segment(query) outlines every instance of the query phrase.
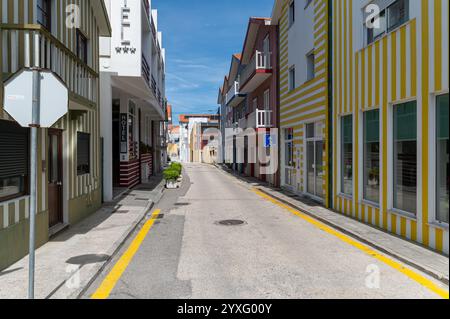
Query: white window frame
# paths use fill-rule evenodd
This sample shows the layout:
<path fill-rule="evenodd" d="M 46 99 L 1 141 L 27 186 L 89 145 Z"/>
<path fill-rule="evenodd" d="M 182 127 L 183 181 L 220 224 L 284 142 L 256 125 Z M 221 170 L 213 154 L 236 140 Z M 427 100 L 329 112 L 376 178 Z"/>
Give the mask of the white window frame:
<path fill-rule="evenodd" d="M 429 222 L 431 225 L 448 230 L 449 228 L 449 223 L 444 222 L 438 220 L 437 215 L 437 198 L 438 194 L 437 183 L 437 169 L 436 165 L 437 157 L 437 122 L 436 124 L 437 116 L 437 98 L 442 95 L 449 94 L 449 90 L 445 90 L 431 95 L 430 99 L 429 120 L 429 133 L 430 139 L 429 150 L 429 154 L 431 154 L 431 158 L 429 171 L 435 173 L 431 174 L 430 189 L 430 193 L 433 197 L 435 201 L 429 201 L 436 204 L 430 206 Z"/>
<path fill-rule="evenodd" d="M 289 24 L 289 28 L 293 25 L 295 24 L 295 20 L 296 8 L 295 0 L 293 0 L 289 3 L 288 14 Z"/>
<path fill-rule="evenodd" d="M 315 194 L 308 193 L 308 182 L 307 159 L 308 154 L 307 151 L 307 142 L 314 142 L 314 176 L 316 171 L 316 143 L 321 141 L 325 144 L 325 138 L 322 131 L 324 125 L 323 121 L 319 120 L 320 121 L 304 122 L 304 134 L 303 149 L 304 155 L 303 153 L 304 158 L 303 179 L 303 189 L 304 189 L 303 193 L 309 197 L 317 201 L 322 202 L 325 200 L 326 193 L 324 191 L 324 198 L 319 197 Z M 308 137 L 307 132 L 307 125 L 314 125 L 314 137 Z M 316 178 L 314 178 L 314 189 L 316 193 L 317 191 Z"/>
<path fill-rule="evenodd" d="M 296 181 L 296 176 L 297 175 L 293 174 L 293 185 L 287 183 L 286 178 L 286 170 L 290 169 L 295 171 L 296 168 L 294 159 L 295 155 L 294 130 L 294 128 L 290 127 L 292 128 L 283 128 L 282 131 L 282 151 L 281 172 L 282 186 L 291 190 L 294 190 Z M 291 142 L 292 148 L 293 157 L 292 160 L 293 166 L 287 166 L 286 163 L 286 145 Z M 290 129 L 292 129 L 292 138 L 287 140 L 286 131 Z"/>
<path fill-rule="evenodd" d="M 358 192 L 359 196 L 358 201 L 363 204 L 371 206 L 376 208 L 380 208 L 381 206 L 383 195 L 383 153 L 383 124 L 382 111 L 379 107 L 375 107 L 367 110 L 360 110 L 359 117 L 359 126 L 358 124 L 359 131 L 356 137 L 358 140 L 358 144 L 363 146 L 356 150 L 359 161 L 363 165 L 359 165 L 358 170 Z M 365 112 L 375 111 L 376 109 L 379 113 L 379 138 L 380 150 L 379 152 L 380 174 L 379 178 L 380 182 L 379 191 L 379 202 L 372 201 L 365 198 L 364 189 L 365 158 L 364 153 L 365 137 L 364 133 L 365 125 Z"/>
<path fill-rule="evenodd" d="M 342 186 L 343 174 L 342 170 L 343 162 L 343 144 L 342 138 L 343 128 L 342 121 L 344 117 L 348 116 L 352 116 L 352 134 L 353 142 L 352 140 L 353 148 L 353 152 L 352 157 L 359 156 L 359 153 L 355 153 L 355 115 L 352 113 L 346 113 L 338 116 L 338 123 L 337 127 L 338 141 L 337 153 L 338 159 L 338 170 L 337 174 L 338 178 L 337 185 L 337 196 L 347 199 L 352 200 L 355 194 L 355 167 L 356 166 L 352 165 L 353 172 L 352 173 L 353 179 L 353 183 L 352 194 L 347 194 L 343 192 Z M 362 136 L 359 133 L 358 136 Z M 360 181 L 358 184 L 361 185 Z M 361 125 L 358 127 L 361 128 Z M 358 175 L 361 177 L 361 174 Z M 361 194 L 361 192 L 358 193 Z"/>
<path fill-rule="evenodd" d="M 398 25 L 393 28 L 389 29 L 388 22 L 389 24 L 389 8 L 399 1 L 404 1 L 402 0 L 394 0 L 387 2 L 384 7 L 380 8 L 380 14 L 385 12 L 385 29 L 383 33 L 377 37 L 373 39 L 373 41 L 369 43 L 368 32 L 369 29 L 367 28 L 365 18 L 366 20 L 366 15 L 365 10 L 369 4 L 376 4 L 377 1 L 373 1 L 363 7 L 363 23 L 364 33 L 365 45 L 368 46 L 375 42 L 379 39 L 396 30 L 411 20 L 411 16 L 410 14 L 411 10 L 411 6 L 409 0 L 405 0 L 407 4 L 407 18 L 405 22 Z"/>
<path fill-rule="evenodd" d="M 416 201 L 417 201 L 417 212 L 416 214 L 398 209 L 394 207 L 394 108 L 400 104 L 403 104 L 409 102 L 416 101 L 417 124 L 417 128 L 419 128 L 421 124 L 420 123 L 419 102 L 416 97 L 400 100 L 388 103 L 387 126 L 387 147 L 388 151 L 387 158 L 387 197 L 387 208 L 389 213 L 396 215 L 401 216 L 417 221 L 421 216 L 421 210 L 419 204 L 422 195 L 420 194 L 419 181 L 418 182 Z M 422 142 L 418 135 L 417 137 L 417 174 L 420 174 L 422 167 L 420 156 L 420 145 Z"/>

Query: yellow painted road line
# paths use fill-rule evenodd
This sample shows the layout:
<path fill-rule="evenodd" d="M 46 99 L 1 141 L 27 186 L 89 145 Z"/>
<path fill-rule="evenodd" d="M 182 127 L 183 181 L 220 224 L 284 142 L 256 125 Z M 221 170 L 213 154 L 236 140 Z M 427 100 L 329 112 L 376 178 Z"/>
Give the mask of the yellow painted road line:
<path fill-rule="evenodd" d="M 418 283 L 432 291 L 441 297 L 449 300 L 449 292 L 422 275 L 404 266 L 400 263 L 378 252 L 348 236 L 341 233 L 319 221 L 279 201 L 253 187 L 252 191 L 261 197 L 280 207 L 301 218 L 311 224 L 327 233 L 336 237 L 342 241 L 362 251 L 368 255 L 395 269 L 408 277 Z"/>
<path fill-rule="evenodd" d="M 153 212 L 151 217 L 144 225 L 128 248 L 105 278 L 99 287 L 96 291 L 91 297 L 91 299 L 107 299 L 114 288 L 118 281 L 121 277 L 140 247 L 161 211 L 158 209 Z"/>

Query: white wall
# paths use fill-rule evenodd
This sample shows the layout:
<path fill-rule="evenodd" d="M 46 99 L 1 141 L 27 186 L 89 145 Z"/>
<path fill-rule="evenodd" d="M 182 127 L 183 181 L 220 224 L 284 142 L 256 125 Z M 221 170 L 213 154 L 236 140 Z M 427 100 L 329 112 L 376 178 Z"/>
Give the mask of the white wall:
<path fill-rule="evenodd" d="M 295 65 L 296 69 L 296 83 L 295 87 L 302 85 L 307 80 L 307 64 L 306 55 L 314 49 L 314 6 L 312 2 L 305 10 L 305 0 L 296 0 L 295 5 L 295 23 L 289 28 L 288 35 L 288 66 L 289 68 Z"/>

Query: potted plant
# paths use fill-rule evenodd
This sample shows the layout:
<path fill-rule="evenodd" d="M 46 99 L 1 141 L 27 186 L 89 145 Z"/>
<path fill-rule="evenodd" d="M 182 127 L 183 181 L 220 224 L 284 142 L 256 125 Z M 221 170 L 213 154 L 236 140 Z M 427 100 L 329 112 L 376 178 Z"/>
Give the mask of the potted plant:
<path fill-rule="evenodd" d="M 163 172 L 164 178 L 166 181 L 166 188 L 170 189 L 174 189 L 179 188 L 181 183 L 182 179 L 181 179 L 182 165 L 178 163 L 171 163 L 171 165 Z"/>

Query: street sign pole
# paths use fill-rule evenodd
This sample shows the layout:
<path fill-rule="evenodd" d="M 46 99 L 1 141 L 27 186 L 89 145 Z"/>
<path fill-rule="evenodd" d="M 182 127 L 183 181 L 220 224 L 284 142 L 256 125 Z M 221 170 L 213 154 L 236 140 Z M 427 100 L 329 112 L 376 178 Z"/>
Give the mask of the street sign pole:
<path fill-rule="evenodd" d="M 5 82 L 4 87 L 4 110 L 19 124 L 23 127 L 30 128 L 31 132 L 30 153 L 30 177 L 29 246 L 29 275 L 28 298 L 34 300 L 35 266 L 35 247 L 37 203 L 37 169 L 38 163 L 41 159 L 37 157 L 38 143 L 38 133 L 40 128 L 48 128 L 53 126 L 57 121 L 68 113 L 69 109 L 69 105 L 68 90 L 64 82 L 55 74 L 51 71 L 36 67 L 32 68 L 25 68 L 20 70 Z M 39 57 L 39 51 L 35 55 Z M 37 42 L 36 48 L 40 47 Z"/>
<path fill-rule="evenodd" d="M 35 219 L 37 208 L 37 166 L 38 130 L 40 122 L 40 73 L 38 69 L 33 69 L 32 112 L 31 137 L 31 150 L 30 189 L 30 215 L 29 248 L 29 274 L 28 299 L 34 299 L 34 285 L 35 263 Z"/>

